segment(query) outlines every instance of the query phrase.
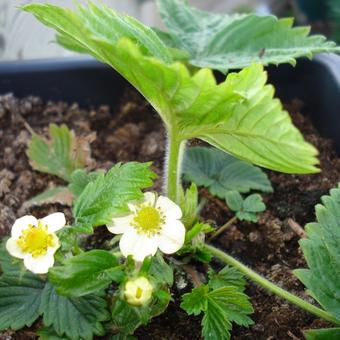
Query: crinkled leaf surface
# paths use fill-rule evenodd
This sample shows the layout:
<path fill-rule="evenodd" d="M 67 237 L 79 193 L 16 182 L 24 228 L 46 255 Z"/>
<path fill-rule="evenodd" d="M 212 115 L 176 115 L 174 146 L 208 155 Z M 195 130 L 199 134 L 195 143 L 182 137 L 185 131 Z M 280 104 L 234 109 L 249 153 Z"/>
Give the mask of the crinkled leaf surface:
<path fill-rule="evenodd" d="M 340 187 L 330 190 L 330 196 L 322 196 L 322 204 L 316 205 L 316 210 L 317 222 L 308 224 L 305 229 L 307 233 L 307 238 L 300 240 L 300 245 L 307 262 L 309 269 L 298 269 L 294 271 L 297 276 L 304 284 L 308 288 L 308 293 L 318 301 L 322 307 L 340 321 Z"/>
<path fill-rule="evenodd" d="M 76 139 L 74 132 L 68 129 L 66 125 L 58 126 L 52 123 L 49 127 L 49 140 L 46 139 L 34 133 L 31 140 L 30 140 L 27 152 L 31 164 L 33 168 L 39 171 L 55 175 L 69 182 L 72 172 L 77 169 L 85 167 L 90 160 L 90 153 L 89 142 L 91 142 L 94 137 L 87 138 L 81 137 Z"/>
<path fill-rule="evenodd" d="M 210 290 L 208 286 L 202 285 L 199 287 L 193 289 L 191 293 L 184 294 L 181 306 L 187 313 L 197 315 L 203 312 L 204 316 L 202 320 L 202 333 L 205 339 L 211 340 L 220 339 L 230 339 L 230 331 L 232 327 L 232 322 L 235 322 L 240 325 L 247 326 L 253 323 L 251 319 L 247 315 L 253 312 L 253 309 L 248 299 L 247 295 L 240 291 L 239 287 L 233 286 L 226 287 Z"/>
<path fill-rule="evenodd" d="M 89 183 L 75 202 L 73 212 L 75 220 L 77 225 L 88 225 L 93 227 L 106 224 L 111 221 L 112 217 L 128 212 L 127 203 L 131 201 L 141 199 L 143 196 L 141 190 L 154 184 L 152 180 L 156 176 L 149 168 L 151 163 L 142 163 L 132 162 L 124 164 L 117 164 L 105 174 L 99 174 L 95 180 Z"/>
<path fill-rule="evenodd" d="M 102 171 L 86 172 L 86 171 L 82 169 L 78 169 L 72 173 L 69 185 L 68 187 L 70 191 L 71 191 L 75 198 L 79 197 L 80 195 L 87 185 L 89 183 L 97 179 L 97 178 Z"/>
<path fill-rule="evenodd" d="M 225 72 L 231 69 L 238 69 L 248 66 L 255 61 L 264 65 L 286 63 L 295 64 L 295 59 L 304 56 L 310 57 L 314 54 L 325 52 L 340 52 L 340 48 L 336 47 L 335 43 L 326 41 L 325 37 L 318 35 L 308 36 L 310 27 L 293 27 L 293 18 L 278 19 L 273 16 L 260 16 L 253 14 L 238 15 L 215 14 L 198 10 L 189 6 L 185 0 L 157 0 L 159 11 L 163 21 L 169 30 L 168 34 L 164 33 L 159 36 L 170 46 L 190 52 L 190 63 L 198 67 L 207 67 Z"/>
<path fill-rule="evenodd" d="M 81 339 L 88 340 L 92 340 L 94 335 L 104 335 L 105 332 L 101 322 L 109 319 L 109 314 L 105 299 L 96 295 L 89 295 L 77 298 L 67 298 L 57 294 L 53 286 L 49 283 L 47 283 L 44 289 L 41 301 L 40 312 L 43 313 L 43 317 L 44 325 L 48 327 L 52 325 L 54 329 L 59 336 L 65 335 L 72 340 L 77 340 Z"/>
<path fill-rule="evenodd" d="M 103 250 L 93 250 L 78 255 L 66 260 L 62 266 L 55 266 L 49 270 L 49 279 L 56 287 L 59 294 L 70 296 L 81 296 L 96 292 L 108 286 L 112 282 L 122 279 L 123 273 L 118 265 L 118 262 L 115 256 L 107 251 Z"/>
<path fill-rule="evenodd" d="M 10 328 L 14 330 L 17 330 L 26 326 L 30 327 L 40 314 L 39 309 L 41 301 L 42 292 L 45 284 L 39 277 L 28 272 L 22 274 L 17 271 L 11 271 L 1 276 L 0 281 L 0 329 L 3 330 Z"/>
<path fill-rule="evenodd" d="M 238 289 L 242 292 L 244 291 L 246 283 L 246 281 L 243 276 L 241 272 L 239 272 L 236 268 L 227 266 L 220 270 L 217 274 L 213 271 L 209 271 L 209 287 L 212 289 L 217 289 L 223 287 L 233 286 L 238 287 Z"/>
<path fill-rule="evenodd" d="M 186 150 L 183 165 L 183 172 L 185 180 L 194 182 L 198 185 L 207 187 L 212 194 L 221 198 L 226 198 L 226 192 L 234 190 L 241 192 L 248 192 L 251 190 L 258 190 L 266 192 L 271 192 L 272 188 L 271 184 L 266 174 L 260 169 L 248 163 L 235 158 L 215 148 L 199 147 L 191 147 Z"/>
<path fill-rule="evenodd" d="M 261 65 L 253 65 L 238 73 L 229 74 L 225 82 L 217 84 L 211 70 L 203 69 L 192 75 L 186 66 L 178 62 L 172 63 L 165 46 L 156 35 L 140 23 L 118 15 L 103 5 L 97 6 L 90 2 L 89 8 L 80 6 L 74 11 L 46 4 L 29 4 L 22 8 L 32 13 L 45 24 L 55 29 L 62 37 L 66 37 L 70 45 L 74 44 L 98 59 L 110 65 L 115 69 L 143 94 L 161 116 L 170 134 L 175 134 L 178 141 L 196 137 L 200 138 L 224 151 L 240 158 L 265 167 L 284 172 L 303 173 L 316 172 L 316 149 L 304 141 L 302 136 L 292 124 L 288 113 L 283 111 L 281 103 L 273 98 L 274 92 L 272 85 L 265 85 L 267 77 Z M 117 19 L 121 24 L 116 26 Z"/>

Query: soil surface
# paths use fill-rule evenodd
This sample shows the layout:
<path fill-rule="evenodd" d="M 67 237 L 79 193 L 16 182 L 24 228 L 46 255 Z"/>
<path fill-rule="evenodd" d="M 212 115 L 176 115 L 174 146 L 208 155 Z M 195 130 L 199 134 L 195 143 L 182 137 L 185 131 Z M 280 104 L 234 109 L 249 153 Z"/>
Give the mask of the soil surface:
<path fill-rule="evenodd" d="M 109 168 L 118 161 L 153 161 L 153 170 L 160 175 L 162 170 L 165 147 L 165 133 L 158 116 L 139 94 L 128 88 L 116 107 L 102 107 L 91 110 L 80 109 L 76 104 L 70 106 L 64 103 L 44 103 L 39 98 L 33 97 L 18 99 L 10 95 L 0 96 L 0 236 L 7 235 L 14 220 L 18 217 L 27 213 L 42 217 L 57 210 L 63 211 L 70 220 L 71 215 L 68 206 L 52 204 L 41 207 L 26 208 L 24 202 L 49 187 L 63 182 L 54 177 L 34 171 L 29 164 L 26 154 L 27 143 L 30 137 L 27 124 L 37 133 L 46 135 L 49 123 L 64 123 L 75 131 L 78 136 L 87 136 L 96 131 L 97 138 L 92 144 L 93 168 Z M 319 149 L 322 173 L 314 175 L 288 175 L 268 171 L 275 193 L 263 195 L 268 208 L 262 215 L 258 223 L 237 222 L 216 240 L 215 245 L 224 249 L 264 276 L 295 294 L 312 302 L 311 298 L 306 295 L 303 286 L 292 274 L 293 269 L 306 266 L 298 246 L 299 235 L 290 227 L 289 218 L 301 225 L 315 220 L 314 206 L 340 179 L 340 160 L 335 153 L 331 142 L 321 137 L 307 118 L 299 114 L 302 105 L 296 101 L 286 106 L 295 123 L 307 139 Z M 252 316 L 255 324 L 249 328 L 233 327 L 233 339 L 303 339 L 302 331 L 306 329 L 328 326 L 328 324 L 249 283 L 246 290 L 251 298 L 255 311 Z M 192 339 L 200 339 L 200 318 L 187 316 L 179 307 L 179 296 L 191 287 L 190 279 L 184 273 L 177 273 L 177 283 L 174 288 L 175 301 L 171 303 L 166 313 L 156 318 L 147 326 L 141 327 L 135 334 L 138 339 L 148 340 L 163 339 L 169 340 Z M 201 189 L 201 195 L 206 197 L 208 202 L 202 212 L 202 216 L 218 226 L 225 223 L 232 215 L 223 202 L 211 197 L 206 190 Z M 35 339 L 34 334 L 31 329 L 18 332 L 8 331 L 0 334 L 0 339 Z M 104 228 L 97 228 L 94 241 L 98 246 L 112 237 Z M 162 188 L 161 178 L 155 182 L 154 188 L 160 192 Z"/>

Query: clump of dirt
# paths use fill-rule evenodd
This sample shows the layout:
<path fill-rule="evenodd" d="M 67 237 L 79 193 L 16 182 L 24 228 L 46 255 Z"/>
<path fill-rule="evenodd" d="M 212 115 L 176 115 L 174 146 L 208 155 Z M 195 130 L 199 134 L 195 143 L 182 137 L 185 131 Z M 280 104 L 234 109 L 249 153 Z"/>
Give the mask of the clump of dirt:
<path fill-rule="evenodd" d="M 165 150 L 165 133 L 161 122 L 157 115 L 138 93 L 128 88 L 116 107 L 111 108 L 103 106 L 97 109 L 83 110 L 77 104 L 69 105 L 65 103 L 44 103 L 41 99 L 34 97 L 18 99 L 9 94 L 0 97 L 0 236 L 7 235 L 14 220 L 20 215 L 31 214 L 41 217 L 57 210 L 64 212 L 70 220 L 71 216 L 69 207 L 59 205 L 26 208 L 24 203 L 33 196 L 45 190 L 47 186 L 63 183 L 54 177 L 34 171 L 30 166 L 25 152 L 30 135 L 27 125 L 37 133 L 46 135 L 50 123 L 65 124 L 74 130 L 78 136 L 87 136 L 96 131 L 97 138 L 92 144 L 92 156 L 96 162 L 93 167 L 108 169 L 115 163 L 121 161 L 153 161 L 152 167 L 156 174 L 161 175 Z M 307 117 L 300 115 L 301 103 L 294 102 L 286 106 L 294 122 L 308 140 L 320 150 L 320 163 L 321 173 L 314 175 L 288 175 L 268 171 L 275 193 L 263 195 L 268 208 L 257 223 L 237 222 L 216 240 L 216 245 L 230 253 L 261 274 L 297 295 L 313 302 L 306 294 L 303 286 L 292 274 L 293 269 L 306 266 L 298 245 L 299 236 L 290 228 L 289 217 L 301 225 L 315 220 L 314 206 L 340 179 L 340 161 L 333 148 L 332 142 L 320 136 Z M 247 289 L 255 309 L 253 316 L 255 324 L 249 328 L 233 327 L 233 339 L 303 339 L 302 330 L 326 326 L 326 323 L 249 283 Z M 136 337 L 146 339 L 200 339 L 200 317 L 189 317 L 179 307 L 179 296 L 184 292 L 179 283 L 175 288 L 174 300 L 164 314 L 152 320 L 150 324 L 137 330 Z M 224 224 L 232 215 L 223 202 L 211 196 L 205 189 L 200 189 L 201 196 L 205 196 L 208 202 L 202 212 L 202 216 L 216 225 Z M 8 339 L 33 339 L 32 330 L 25 330 L 18 332 L 4 332 L 0 337 Z M 107 232 L 105 228 L 98 228 L 92 241 L 99 246 L 113 236 Z M 155 190 L 162 191 L 162 179 L 160 175 L 154 185 Z M 190 284 L 182 277 L 177 277 L 177 281 L 184 281 L 184 289 L 190 288 Z"/>

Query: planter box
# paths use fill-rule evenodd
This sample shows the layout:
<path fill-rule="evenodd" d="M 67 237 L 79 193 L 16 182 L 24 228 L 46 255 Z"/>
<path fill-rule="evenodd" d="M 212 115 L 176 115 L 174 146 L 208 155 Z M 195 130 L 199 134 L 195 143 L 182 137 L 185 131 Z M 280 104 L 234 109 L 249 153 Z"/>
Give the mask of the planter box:
<path fill-rule="evenodd" d="M 46 100 L 73 102 L 78 102 L 80 106 L 114 105 L 120 98 L 127 83 L 114 70 L 92 59 L 91 58 L 72 58 L 41 60 L 6 62 L 0 63 L 0 94 L 11 92 L 16 96 L 21 97 L 31 95 L 37 95 Z M 300 60 L 295 68 L 289 65 L 282 65 L 278 67 L 269 67 L 269 81 L 275 85 L 277 96 L 284 102 L 297 98 L 302 100 L 305 105 L 303 110 L 307 112 L 322 135 L 335 140 L 336 148 L 340 154 L 340 57 L 335 55 L 319 55 L 312 61 L 305 59 Z"/>

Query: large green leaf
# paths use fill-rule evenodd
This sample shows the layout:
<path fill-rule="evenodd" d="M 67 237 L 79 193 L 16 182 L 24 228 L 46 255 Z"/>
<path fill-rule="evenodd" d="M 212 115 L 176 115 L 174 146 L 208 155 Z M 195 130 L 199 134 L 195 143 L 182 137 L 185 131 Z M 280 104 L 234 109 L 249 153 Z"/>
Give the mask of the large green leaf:
<path fill-rule="evenodd" d="M 170 134 L 179 141 L 197 137 L 235 156 L 259 165 L 284 172 L 303 173 L 316 172 L 316 149 L 304 141 L 302 136 L 292 124 L 288 113 L 282 110 L 282 104 L 273 97 L 274 93 L 273 86 L 265 85 L 267 77 L 261 65 L 252 65 L 239 73 L 229 74 L 225 82 L 217 85 L 211 69 L 203 69 L 191 75 L 187 67 L 180 63 L 168 63 L 168 59 L 154 52 L 141 42 L 141 35 L 155 42 L 156 38 L 141 30 L 136 35 L 124 25 L 120 26 L 118 38 L 115 33 L 115 25 L 110 26 L 111 30 L 107 27 L 108 16 L 115 16 L 114 12 L 101 6 L 79 7 L 74 11 L 46 4 L 29 4 L 22 8 L 32 13 L 45 24 L 55 29 L 62 36 L 73 42 L 98 59 L 112 66 L 143 94 L 161 116 Z"/>
<path fill-rule="evenodd" d="M 40 314 L 39 309 L 41 301 L 41 296 L 45 283 L 37 276 L 27 272 L 23 274 L 16 271 L 12 271 L 3 275 L 0 279 L 0 330 L 4 330 L 10 328 L 14 330 L 17 330 L 25 326 L 31 326 Z"/>
<path fill-rule="evenodd" d="M 293 27 L 293 18 L 278 19 L 273 16 L 260 16 L 253 14 L 238 15 L 215 14 L 198 10 L 187 5 L 186 1 L 180 0 L 157 0 L 158 6 L 163 21 L 170 33 L 162 33 L 160 36 L 169 46 L 184 50 L 190 53 L 189 63 L 199 67 L 207 67 L 225 72 L 231 69 L 239 69 L 250 65 L 255 62 L 265 65 L 272 64 L 288 63 L 295 64 L 295 58 L 305 56 L 310 57 L 314 54 L 325 52 L 340 52 L 340 48 L 335 46 L 334 42 L 327 42 L 323 36 L 318 35 L 308 36 L 310 27 Z"/>
<path fill-rule="evenodd" d="M 340 187 L 330 190 L 330 196 L 323 196 L 322 201 L 323 205 L 320 204 L 316 206 L 317 223 L 311 223 L 306 226 L 307 238 L 300 241 L 300 245 L 307 262 L 309 269 L 298 269 L 293 271 L 308 289 L 308 293 L 316 299 L 322 307 L 340 321 Z"/>
<path fill-rule="evenodd" d="M 89 294 L 105 288 L 113 281 L 119 280 L 123 277 L 123 273 L 118 265 L 116 257 L 107 251 L 103 250 L 91 250 L 93 251 L 86 252 L 66 260 L 62 266 L 56 266 L 50 269 L 49 274 L 49 279 L 56 287 L 59 294 L 70 296 L 81 296 Z"/>
<path fill-rule="evenodd" d="M 226 192 L 234 190 L 241 192 L 248 192 L 251 190 L 258 190 L 266 192 L 272 192 L 272 187 L 267 175 L 258 168 L 248 163 L 237 159 L 214 148 L 198 147 L 187 148 L 184 159 L 183 168 L 184 180 L 193 181 L 198 185 L 207 187 L 212 194 L 223 199 L 226 197 Z"/>
<path fill-rule="evenodd" d="M 313 329 L 305 331 L 304 333 L 306 340 L 336 340 L 340 339 L 340 328 L 327 328 L 323 329 Z"/>
<path fill-rule="evenodd" d="M 253 310 L 247 296 L 236 286 L 223 287 L 211 290 L 206 285 L 202 285 L 199 287 L 193 289 L 191 293 L 184 294 L 181 306 L 187 313 L 197 315 L 203 312 L 204 316 L 202 320 L 202 333 L 205 340 L 226 339 L 230 339 L 230 331 L 232 327 L 232 321 L 243 326 L 247 326 L 253 323 L 251 319 L 247 315 L 253 312 Z"/>
<path fill-rule="evenodd" d="M 152 185 L 155 174 L 149 170 L 150 163 L 143 163 L 132 162 L 124 164 L 118 164 L 112 168 L 105 174 L 100 173 L 95 180 L 89 183 L 75 202 L 73 213 L 75 218 L 76 224 L 81 225 L 99 226 L 110 222 L 113 216 L 126 213 L 128 212 L 127 202 L 140 199 L 143 197 L 141 190 Z"/>
<path fill-rule="evenodd" d="M 34 133 L 31 140 L 30 140 L 27 152 L 31 164 L 33 168 L 39 171 L 55 175 L 69 182 L 72 172 L 77 169 L 85 167 L 90 158 L 90 152 L 89 143 L 92 137 L 90 139 L 84 138 L 76 138 L 74 132 L 68 129 L 66 125 L 58 126 L 52 123 L 49 127 L 49 141 Z"/>
<path fill-rule="evenodd" d="M 47 283 L 44 289 L 41 301 L 40 312 L 43 313 L 44 326 L 53 326 L 54 329 L 59 336 L 65 335 L 72 340 L 77 340 L 81 339 L 88 340 L 92 340 L 94 335 L 104 335 L 105 332 L 101 322 L 109 319 L 109 314 L 105 299 L 95 295 L 89 295 L 78 298 L 68 298 L 58 295 L 52 285 Z"/>

